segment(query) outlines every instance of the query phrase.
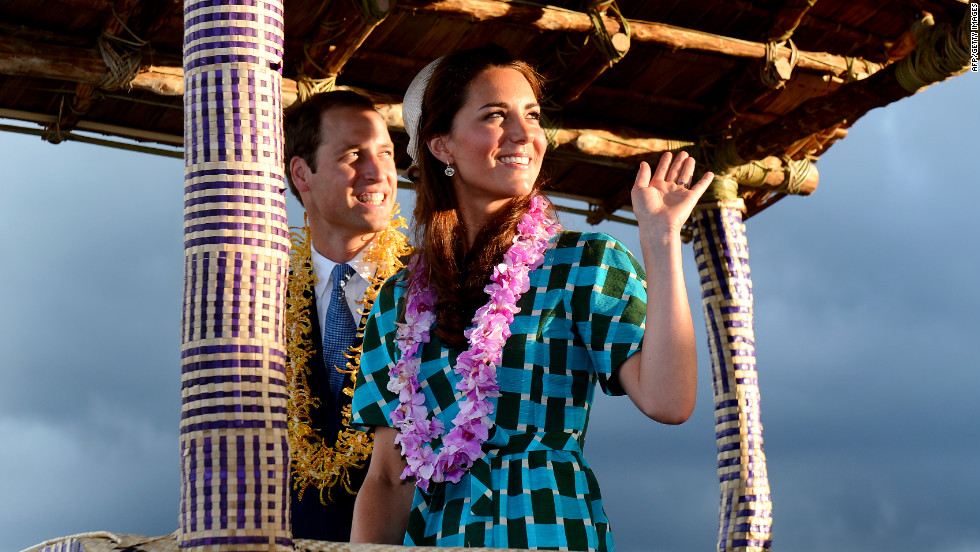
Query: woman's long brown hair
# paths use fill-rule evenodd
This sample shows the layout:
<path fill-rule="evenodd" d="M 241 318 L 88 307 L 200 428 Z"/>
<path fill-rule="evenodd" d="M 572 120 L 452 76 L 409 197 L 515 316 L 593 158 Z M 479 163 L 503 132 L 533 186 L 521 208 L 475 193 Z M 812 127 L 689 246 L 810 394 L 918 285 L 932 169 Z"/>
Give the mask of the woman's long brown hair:
<path fill-rule="evenodd" d="M 470 251 L 466 251 L 466 230 L 460 219 L 459 206 L 450 178 L 444 174 L 444 164 L 429 151 L 426 143 L 433 137 L 450 134 L 455 116 L 465 102 L 471 82 L 485 70 L 496 67 L 513 68 L 524 75 L 537 98 L 542 98 L 543 79 L 530 65 L 515 58 L 499 46 L 492 45 L 448 54 L 438 65 L 431 77 L 423 96 L 416 156 L 420 173 L 414 210 L 416 254 L 421 255 L 427 269 L 426 275 L 438 298 L 435 307 L 438 322 L 435 332 L 445 345 L 460 348 L 467 346 L 463 333 L 477 309 L 488 301 L 483 288 L 488 284 L 494 267 L 500 263 L 516 232 L 517 224 L 530 205 L 530 199 L 541 187 L 540 175 L 530 196 L 515 198 L 493 215 L 478 233 Z"/>

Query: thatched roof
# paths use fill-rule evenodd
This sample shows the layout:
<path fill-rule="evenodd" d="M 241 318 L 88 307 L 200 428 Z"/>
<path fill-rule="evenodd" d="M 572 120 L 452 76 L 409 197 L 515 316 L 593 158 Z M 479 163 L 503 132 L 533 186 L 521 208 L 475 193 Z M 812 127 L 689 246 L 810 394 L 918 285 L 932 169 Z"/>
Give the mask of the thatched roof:
<path fill-rule="evenodd" d="M 401 96 L 417 70 L 436 57 L 454 49 L 495 42 L 537 65 L 550 81 L 547 116 L 553 148 L 545 167 L 554 191 L 588 200 L 594 223 L 627 205 L 637 161 L 685 146 L 714 171 L 729 169 L 752 215 L 788 193 L 809 194 L 817 185 L 814 161 L 869 109 L 894 101 L 968 66 L 968 3 L 962 0 L 876 0 L 668 1 L 626 0 L 585 3 L 557 0 L 549 5 L 491 0 L 285 0 L 284 9 L 286 39 L 283 91 L 286 105 L 311 87 L 348 86 L 370 93 L 383 108 L 397 143 L 405 144 L 400 115 Z M 117 136 L 148 143 L 155 152 L 179 156 L 183 130 L 181 53 L 183 40 L 182 3 L 166 0 L 0 0 L 0 117 L 38 123 L 36 127 L 5 125 L 0 129 L 42 134 L 51 141 Z"/>

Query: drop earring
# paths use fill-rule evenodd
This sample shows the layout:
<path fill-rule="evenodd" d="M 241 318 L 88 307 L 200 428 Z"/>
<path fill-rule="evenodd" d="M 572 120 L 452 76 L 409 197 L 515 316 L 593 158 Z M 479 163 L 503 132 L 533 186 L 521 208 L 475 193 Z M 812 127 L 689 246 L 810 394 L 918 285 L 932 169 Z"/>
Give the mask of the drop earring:
<path fill-rule="evenodd" d="M 449 177 L 451 177 L 455 174 L 455 170 L 451 165 L 447 163 L 447 165 L 444 171 L 444 174 Z"/>

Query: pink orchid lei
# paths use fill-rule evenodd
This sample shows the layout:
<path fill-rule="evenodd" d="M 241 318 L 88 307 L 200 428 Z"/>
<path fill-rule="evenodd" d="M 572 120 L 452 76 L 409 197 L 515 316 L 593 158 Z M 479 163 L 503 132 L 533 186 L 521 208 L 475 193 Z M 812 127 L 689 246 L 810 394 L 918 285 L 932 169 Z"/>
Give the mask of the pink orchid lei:
<path fill-rule="evenodd" d="M 519 299 L 530 287 L 529 273 L 541 265 L 549 241 L 560 229 L 560 225 L 545 214 L 550 204 L 544 196 L 535 196 L 518 225 L 517 234 L 500 264 L 494 268 L 490 284 L 483 288 L 491 300 L 476 311 L 473 319 L 474 327 L 463 332 L 469 343 L 468 349 L 459 355 L 454 372 L 463 377 L 456 387 L 464 399 L 439 452 L 432 451 L 431 441 L 443 434 L 444 426 L 437 418 L 429 419 L 424 396 L 417 378 L 421 362 L 418 353 L 420 345 L 429 341 L 429 331 L 435 321 L 435 293 L 428 285 L 422 260 L 417 255 L 410 270 L 412 275 L 407 297 L 405 323 L 397 323 L 396 340 L 402 356 L 390 371 L 388 390 L 399 395 L 399 406 L 389 415 L 394 427 L 400 431 L 394 442 L 399 445 L 408 464 L 400 478 L 415 477 L 417 486 L 426 492 L 430 482 L 459 482 L 462 476 L 483 453 L 481 448 L 493 425 L 490 415 L 495 411 L 491 399 L 500 396 L 496 373 L 504 344 L 511 334 L 509 326 L 520 309 L 516 305 Z"/>

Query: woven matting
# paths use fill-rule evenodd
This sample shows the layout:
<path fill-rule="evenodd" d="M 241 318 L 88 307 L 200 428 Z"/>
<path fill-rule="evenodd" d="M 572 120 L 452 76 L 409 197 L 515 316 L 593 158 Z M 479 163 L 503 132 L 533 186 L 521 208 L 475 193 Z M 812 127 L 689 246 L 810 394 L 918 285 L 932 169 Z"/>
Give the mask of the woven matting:
<path fill-rule="evenodd" d="M 290 241 L 285 209 L 281 114 L 281 74 L 283 46 L 282 1 L 243 2 L 226 0 L 184 0 L 184 114 L 185 128 L 184 219 L 185 280 L 181 337 L 182 405 L 180 428 L 181 496 L 177 535 L 181 550 L 255 552 L 292 550 L 289 522 L 287 399 L 283 313 Z M 139 550 L 177 550 L 172 543 L 153 540 L 140 545 Z"/>
<path fill-rule="evenodd" d="M 153 537 L 105 532 L 94 532 L 53 539 L 24 550 L 21 552 L 178 552 L 180 548 L 175 534 Z M 458 548 L 409 547 L 389 545 L 340 543 L 300 539 L 296 539 L 293 543 L 295 552 L 393 552 L 420 551 L 459 552 L 470 549 Z M 483 549 L 489 552 L 518 552 L 513 549 Z"/>
<path fill-rule="evenodd" d="M 718 551 L 762 552 L 770 549 L 771 541 L 772 507 L 763 445 L 760 403 L 754 343 L 752 282 L 748 259 L 748 248 L 740 205 L 721 202 L 713 207 L 698 209 L 692 217 L 695 228 L 694 250 L 702 285 L 702 296 L 712 369 L 718 457 L 718 474 L 721 490 Z"/>

